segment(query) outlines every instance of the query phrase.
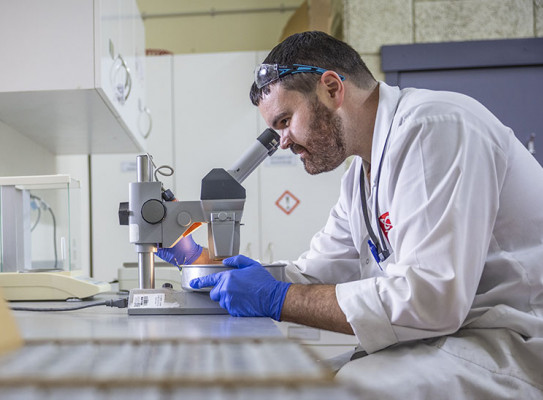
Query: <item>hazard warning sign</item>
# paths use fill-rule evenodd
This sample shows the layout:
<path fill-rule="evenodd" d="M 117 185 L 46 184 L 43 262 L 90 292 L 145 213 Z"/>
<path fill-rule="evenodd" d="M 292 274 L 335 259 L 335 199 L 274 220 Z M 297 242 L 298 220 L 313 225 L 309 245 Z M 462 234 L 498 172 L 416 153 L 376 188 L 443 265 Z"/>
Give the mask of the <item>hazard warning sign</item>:
<path fill-rule="evenodd" d="M 294 209 L 300 204 L 300 200 L 293 195 L 290 191 L 286 190 L 277 200 L 275 203 L 280 209 L 288 215 L 291 214 Z"/>

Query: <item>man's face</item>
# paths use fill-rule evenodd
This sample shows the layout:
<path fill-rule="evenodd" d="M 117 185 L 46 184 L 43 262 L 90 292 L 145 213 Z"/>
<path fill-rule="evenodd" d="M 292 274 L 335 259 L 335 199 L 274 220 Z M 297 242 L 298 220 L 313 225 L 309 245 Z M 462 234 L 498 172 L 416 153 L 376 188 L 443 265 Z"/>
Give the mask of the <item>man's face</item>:
<path fill-rule="evenodd" d="M 346 148 L 342 122 L 339 116 L 325 106 L 316 95 L 310 98 L 296 91 L 287 91 L 277 84 L 271 88 L 270 93 L 263 98 L 259 106 L 259 110 L 269 126 L 281 133 L 281 149 L 290 148 L 292 152 L 299 155 L 307 172 L 312 175 L 333 170 L 339 166 L 346 158 Z"/>

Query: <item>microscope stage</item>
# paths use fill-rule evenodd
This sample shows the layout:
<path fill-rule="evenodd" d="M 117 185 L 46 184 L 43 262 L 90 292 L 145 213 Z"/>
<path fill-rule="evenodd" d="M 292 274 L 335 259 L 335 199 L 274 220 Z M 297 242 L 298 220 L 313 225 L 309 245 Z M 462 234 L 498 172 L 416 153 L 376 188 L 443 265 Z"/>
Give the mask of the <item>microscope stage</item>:
<path fill-rule="evenodd" d="M 208 292 L 193 292 L 182 290 L 179 291 L 162 287 L 161 289 L 134 289 L 130 290 L 128 307 L 128 315 L 174 315 L 187 314 L 198 315 L 207 314 L 212 315 L 227 314 L 226 310 L 220 307 L 218 303 L 211 300 Z"/>

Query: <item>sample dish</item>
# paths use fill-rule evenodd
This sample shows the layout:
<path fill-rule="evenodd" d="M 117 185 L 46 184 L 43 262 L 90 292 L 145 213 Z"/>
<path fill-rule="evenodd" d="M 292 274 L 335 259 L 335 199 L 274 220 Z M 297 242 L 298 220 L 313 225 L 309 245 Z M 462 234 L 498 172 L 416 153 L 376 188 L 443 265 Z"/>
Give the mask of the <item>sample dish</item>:
<path fill-rule="evenodd" d="M 182 266 L 181 277 L 181 287 L 186 290 L 191 291 L 198 291 L 209 292 L 212 288 L 210 287 L 199 289 L 193 289 L 189 283 L 193 279 L 212 274 L 229 270 L 236 269 L 235 267 L 226 266 L 222 264 L 203 264 L 199 265 L 186 265 Z M 276 280 L 285 281 L 285 268 L 286 264 L 263 264 L 264 267 Z"/>

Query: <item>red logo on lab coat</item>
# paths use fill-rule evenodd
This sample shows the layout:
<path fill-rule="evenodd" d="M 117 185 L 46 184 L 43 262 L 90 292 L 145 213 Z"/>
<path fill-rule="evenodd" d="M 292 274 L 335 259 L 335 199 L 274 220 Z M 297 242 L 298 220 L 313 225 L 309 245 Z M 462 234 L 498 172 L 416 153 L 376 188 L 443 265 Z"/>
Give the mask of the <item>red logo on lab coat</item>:
<path fill-rule="evenodd" d="M 388 241 L 388 233 L 393 227 L 391 221 L 389 217 L 389 212 L 386 212 L 379 217 L 379 220 L 381 228 L 385 235 Z"/>

